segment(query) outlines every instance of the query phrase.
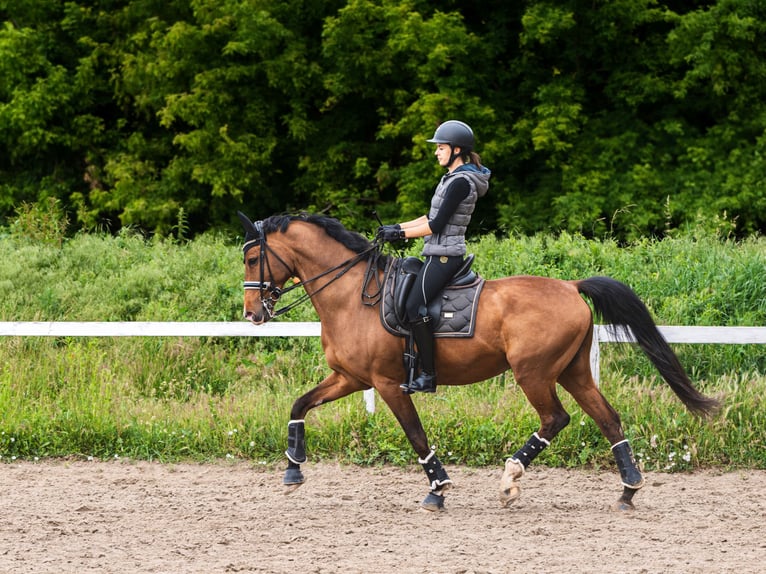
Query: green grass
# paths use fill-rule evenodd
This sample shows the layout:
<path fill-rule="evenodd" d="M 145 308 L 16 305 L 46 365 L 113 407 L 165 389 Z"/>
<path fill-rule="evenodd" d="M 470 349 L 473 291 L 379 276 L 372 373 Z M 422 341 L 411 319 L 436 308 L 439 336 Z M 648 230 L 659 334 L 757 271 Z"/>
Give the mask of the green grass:
<path fill-rule="evenodd" d="M 206 460 L 230 457 L 270 463 L 283 459 L 291 402 L 322 380 L 328 371 L 317 339 L 4 337 L 0 339 L 0 461 L 54 457 L 131 458 L 157 460 Z M 60 243 L 28 240 L 0 232 L 0 319 L 7 321 L 62 320 L 235 321 L 241 313 L 241 253 L 237 243 L 212 235 L 189 242 L 149 241 L 128 233 L 119 236 L 81 235 Z M 603 273 L 631 284 L 662 324 L 703 325 L 766 325 L 766 243 L 762 238 L 738 242 L 690 232 L 659 241 L 646 240 L 625 246 L 568 235 L 505 239 L 484 236 L 471 244 L 478 270 L 487 278 L 525 273 L 574 279 Z M 636 454 L 647 470 L 684 470 L 701 466 L 766 468 L 766 408 L 766 354 L 760 345 L 674 345 L 693 379 L 704 392 L 723 397 L 722 414 L 708 422 L 693 418 L 660 380 L 646 358 L 630 345 L 603 345 L 601 371 L 602 391 L 619 413 Z M 478 385 L 440 390 L 436 395 L 415 398 L 430 439 L 445 464 L 496 465 L 517 449 L 538 426 L 537 416 L 509 374 Z M 379 400 L 376 414 L 366 414 L 361 393 L 311 411 L 306 424 L 310 459 L 337 459 L 362 464 L 412 464 L 416 458 L 393 416 Z M 612 454 L 595 425 L 563 390 L 560 395 L 573 420 L 538 460 L 552 466 L 612 466 Z M 286 320 L 315 320 L 310 304 L 294 309 Z"/>
<path fill-rule="evenodd" d="M 281 459 L 285 446 L 285 427 L 293 400 L 316 384 L 326 373 L 321 352 L 315 341 L 297 341 L 285 352 L 263 352 L 261 340 L 221 339 L 61 339 L 7 338 L 0 342 L 6 360 L 0 378 L 0 403 L 4 412 L 0 430 L 1 459 L 69 456 L 169 460 L 234 457 L 269 462 Z M 762 445 L 766 443 L 766 375 L 753 373 L 724 376 L 701 385 L 705 392 L 723 395 L 724 408 L 719 416 L 707 422 L 691 417 L 669 390 L 655 379 L 620 373 L 619 360 L 606 356 L 603 367 L 603 392 L 622 416 L 627 435 L 647 469 L 662 470 L 710 466 L 766 468 Z M 537 416 L 509 375 L 474 386 L 442 389 L 434 396 L 416 396 L 425 427 L 444 462 L 478 465 L 497 464 L 510 454 L 537 428 Z M 307 422 L 307 435 L 312 459 L 339 458 L 360 464 L 411 463 L 415 457 L 393 416 L 379 400 L 375 415 L 366 414 L 361 393 L 312 411 Z M 539 460 L 552 466 L 611 465 L 610 449 L 594 424 L 562 390 L 561 397 L 573 420 Z M 604 349 L 604 355 L 618 354 Z"/>

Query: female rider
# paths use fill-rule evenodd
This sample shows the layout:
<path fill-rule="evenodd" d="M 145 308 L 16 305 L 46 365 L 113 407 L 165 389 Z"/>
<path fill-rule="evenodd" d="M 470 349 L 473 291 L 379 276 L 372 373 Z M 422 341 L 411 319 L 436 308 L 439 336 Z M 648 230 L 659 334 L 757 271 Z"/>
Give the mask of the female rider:
<path fill-rule="evenodd" d="M 428 304 L 444 287 L 463 263 L 466 252 L 465 234 L 478 198 L 486 195 L 491 170 L 481 165 L 479 154 L 473 151 L 474 137 L 472 129 L 462 121 L 450 120 L 439 125 L 432 138 L 426 141 L 436 144 L 435 155 L 440 165 L 447 169 L 436 188 L 432 198 L 429 214 L 410 221 L 379 227 L 378 234 L 385 241 L 397 241 L 402 239 L 424 237 L 424 247 L 422 253 L 425 259 L 406 302 L 407 317 L 419 353 L 421 370 L 411 384 L 401 384 L 404 393 L 425 392 L 433 393 L 436 389 L 436 373 L 434 365 L 434 348 L 433 329 L 427 312 Z"/>

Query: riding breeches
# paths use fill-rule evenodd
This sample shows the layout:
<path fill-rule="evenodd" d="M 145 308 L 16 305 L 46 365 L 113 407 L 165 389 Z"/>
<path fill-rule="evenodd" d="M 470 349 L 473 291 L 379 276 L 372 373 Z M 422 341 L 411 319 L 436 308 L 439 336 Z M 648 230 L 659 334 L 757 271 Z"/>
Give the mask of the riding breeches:
<path fill-rule="evenodd" d="M 462 264 L 464 260 L 462 256 L 427 256 L 425 261 L 416 278 L 406 302 L 407 319 L 411 322 L 426 316 L 428 305 L 450 280 Z"/>

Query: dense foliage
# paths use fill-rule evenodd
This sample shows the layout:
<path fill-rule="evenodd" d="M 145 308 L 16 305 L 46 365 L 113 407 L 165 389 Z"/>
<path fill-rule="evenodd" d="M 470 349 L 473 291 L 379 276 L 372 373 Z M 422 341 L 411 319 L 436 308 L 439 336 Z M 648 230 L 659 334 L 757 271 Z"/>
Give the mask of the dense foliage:
<path fill-rule="evenodd" d="M 422 214 L 440 171 L 424 141 L 439 122 L 456 116 L 475 127 L 483 160 L 494 172 L 490 194 L 480 205 L 474 230 L 530 233 L 550 229 L 629 239 L 698 219 L 705 221 L 720 215 L 736 222 L 739 236 L 766 229 L 766 131 L 766 3 L 762 0 L 544 0 L 468 2 L 412 0 L 0 0 L 0 217 L 10 218 L 22 204 L 57 198 L 70 215 L 70 229 L 117 229 L 128 224 L 167 235 L 182 227 L 191 234 L 231 225 L 237 208 L 257 217 L 288 209 L 326 210 L 361 231 L 374 227 L 373 209 L 388 221 Z"/>

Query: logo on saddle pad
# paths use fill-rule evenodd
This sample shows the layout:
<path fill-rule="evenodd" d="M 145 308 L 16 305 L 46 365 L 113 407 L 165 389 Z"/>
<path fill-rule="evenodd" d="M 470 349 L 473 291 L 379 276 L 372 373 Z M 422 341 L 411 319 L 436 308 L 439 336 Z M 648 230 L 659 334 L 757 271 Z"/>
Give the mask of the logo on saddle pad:
<path fill-rule="evenodd" d="M 479 297 L 485 281 L 469 268 L 474 258 L 471 254 L 447 286 L 429 305 L 428 313 L 434 323 L 434 337 L 472 337 L 474 333 Z M 380 307 L 381 322 L 388 332 L 399 336 L 407 336 L 410 332 L 406 318 L 405 304 L 408 294 L 414 283 L 417 274 L 423 262 L 414 256 L 403 259 L 396 259 L 390 265 L 386 273 L 384 284 L 384 291 Z"/>

